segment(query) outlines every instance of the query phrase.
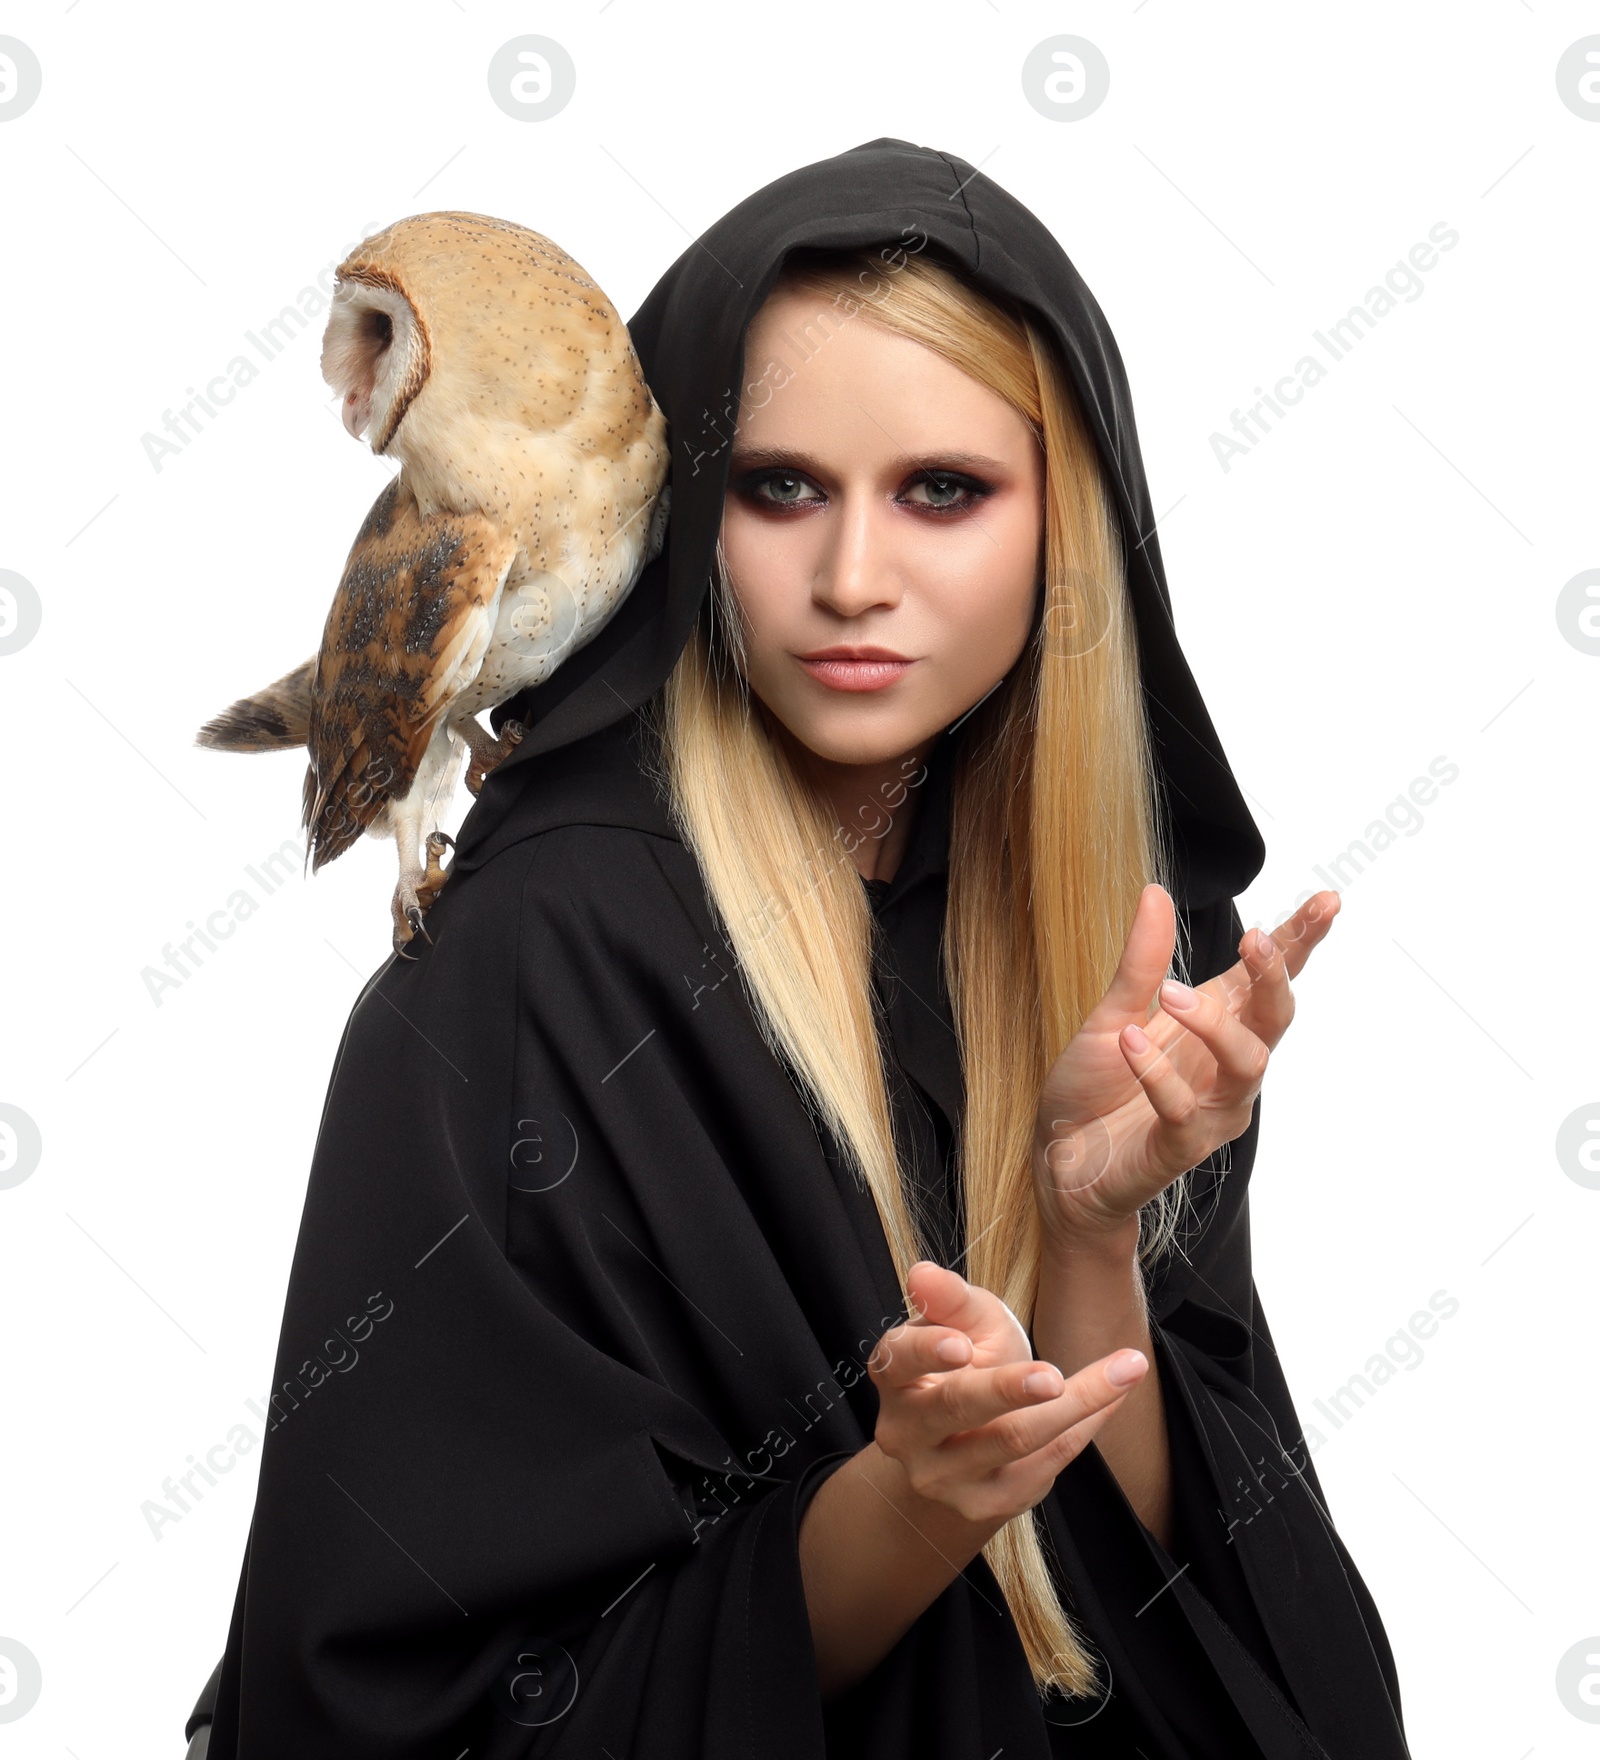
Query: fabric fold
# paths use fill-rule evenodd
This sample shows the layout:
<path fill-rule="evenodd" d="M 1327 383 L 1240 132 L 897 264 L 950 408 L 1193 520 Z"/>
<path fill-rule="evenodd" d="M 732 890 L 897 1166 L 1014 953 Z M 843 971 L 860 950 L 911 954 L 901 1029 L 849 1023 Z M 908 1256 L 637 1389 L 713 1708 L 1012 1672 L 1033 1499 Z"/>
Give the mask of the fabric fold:
<path fill-rule="evenodd" d="M 1253 1282 L 1247 1191 L 1259 1127 L 1259 1101 L 1248 1130 L 1190 1176 L 1194 1208 L 1177 1246 L 1149 1281 L 1147 1298 L 1172 1460 L 1176 1529 L 1171 1554 L 1139 1520 L 1094 1444 L 1061 1475 L 1045 1505 L 1070 1595 L 1084 1608 L 1117 1665 L 1112 1707 L 1135 1714 L 1130 1729 L 1171 1727 L 1172 1754 L 1226 1756 L 1256 1749 L 1269 1760 L 1405 1760 L 1397 1669 L 1380 1618 L 1329 1513 Z M 1244 928 L 1231 902 L 1195 925 L 1193 975 L 1198 983 L 1227 967 Z M 1141 1541 L 1155 1569 L 1121 1576 Z M 1175 1654 L 1188 1655 L 1192 1675 L 1170 1667 Z"/>

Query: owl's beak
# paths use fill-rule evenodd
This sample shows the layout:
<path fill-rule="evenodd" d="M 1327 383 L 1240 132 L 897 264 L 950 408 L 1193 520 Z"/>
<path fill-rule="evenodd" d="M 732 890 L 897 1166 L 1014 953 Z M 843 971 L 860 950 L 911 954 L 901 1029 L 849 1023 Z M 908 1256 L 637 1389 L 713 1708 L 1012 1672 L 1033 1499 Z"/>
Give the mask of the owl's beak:
<path fill-rule="evenodd" d="M 341 413 L 343 424 L 352 437 L 360 439 L 370 419 L 371 409 L 370 392 L 359 388 L 353 388 L 344 396 Z"/>

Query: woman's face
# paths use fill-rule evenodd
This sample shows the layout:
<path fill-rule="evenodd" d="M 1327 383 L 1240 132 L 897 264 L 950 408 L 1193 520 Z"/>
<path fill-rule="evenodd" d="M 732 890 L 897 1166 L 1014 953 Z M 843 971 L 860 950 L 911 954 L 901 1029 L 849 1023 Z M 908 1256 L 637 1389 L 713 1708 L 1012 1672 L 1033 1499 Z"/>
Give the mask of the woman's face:
<path fill-rule="evenodd" d="M 1042 572 L 1044 464 L 1041 450 L 1025 420 L 1003 399 L 924 346 L 843 314 L 815 293 L 780 290 L 763 305 L 747 332 L 744 379 L 773 389 L 760 408 L 747 399 L 735 436 L 721 530 L 729 580 L 745 622 L 746 673 L 752 691 L 802 745 L 833 764 L 872 765 L 910 755 L 981 700 L 1017 661 L 1027 640 Z M 894 662 L 805 660 L 835 647 L 884 650 Z"/>

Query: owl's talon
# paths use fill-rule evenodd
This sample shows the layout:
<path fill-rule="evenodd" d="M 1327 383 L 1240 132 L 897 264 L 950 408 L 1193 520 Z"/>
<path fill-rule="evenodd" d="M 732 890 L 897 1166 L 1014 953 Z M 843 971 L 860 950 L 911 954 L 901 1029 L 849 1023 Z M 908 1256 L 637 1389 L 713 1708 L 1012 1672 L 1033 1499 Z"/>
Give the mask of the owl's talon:
<path fill-rule="evenodd" d="M 504 724 L 498 741 L 486 739 L 473 743 L 471 758 L 465 784 L 474 796 L 478 795 L 488 774 L 500 763 L 510 756 L 526 735 L 526 728 L 517 720 L 509 720 Z"/>
<path fill-rule="evenodd" d="M 403 878 L 397 887 L 391 903 L 393 930 L 392 946 L 395 952 L 408 959 L 416 957 L 405 950 L 421 930 L 425 940 L 429 940 L 422 926 L 422 908 L 419 901 L 420 887 Z"/>
<path fill-rule="evenodd" d="M 455 847 L 453 838 L 441 831 L 431 832 L 426 842 L 427 864 L 426 872 L 416 889 L 418 904 L 423 912 L 429 910 L 450 876 L 451 870 L 444 867 L 442 859 L 444 851 Z"/>
<path fill-rule="evenodd" d="M 424 916 L 431 909 L 452 871 L 444 866 L 442 860 L 445 850 L 454 848 L 454 840 L 446 833 L 437 830 L 430 833 L 425 841 L 426 869 L 420 873 L 410 866 L 404 868 L 391 902 L 391 912 L 394 928 L 392 945 L 395 952 L 409 959 L 416 956 L 403 950 L 418 936 L 432 946 L 432 939 L 425 927 Z"/>

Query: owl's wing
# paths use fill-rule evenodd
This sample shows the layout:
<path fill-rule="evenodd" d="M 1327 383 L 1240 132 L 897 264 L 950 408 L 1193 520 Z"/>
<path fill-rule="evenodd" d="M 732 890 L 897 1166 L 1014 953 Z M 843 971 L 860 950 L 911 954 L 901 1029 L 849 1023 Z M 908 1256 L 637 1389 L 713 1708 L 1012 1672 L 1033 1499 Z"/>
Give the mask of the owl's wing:
<path fill-rule="evenodd" d="M 441 715 L 476 671 L 492 631 L 492 606 L 517 554 L 517 542 L 482 513 L 422 515 L 402 476 L 395 478 L 374 503 L 353 545 L 324 631 L 312 697 L 303 823 L 310 834 L 312 871 L 341 854 L 364 832 L 388 801 L 406 796 Z"/>

